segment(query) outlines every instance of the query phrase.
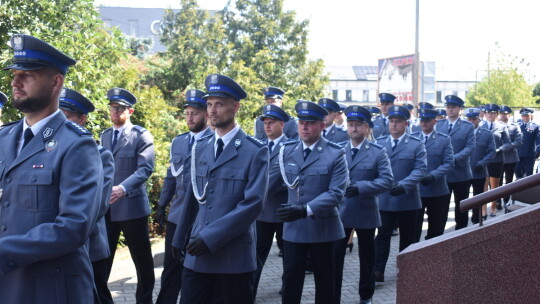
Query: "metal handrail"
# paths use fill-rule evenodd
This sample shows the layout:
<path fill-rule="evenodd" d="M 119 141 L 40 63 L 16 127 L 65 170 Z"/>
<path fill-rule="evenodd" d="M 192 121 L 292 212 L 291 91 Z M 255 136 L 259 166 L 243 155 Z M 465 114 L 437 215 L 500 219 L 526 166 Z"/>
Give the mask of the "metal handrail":
<path fill-rule="evenodd" d="M 501 198 L 509 196 L 513 194 L 535 186 L 540 185 L 540 172 L 527 177 L 517 180 L 513 182 L 488 191 L 474 196 L 465 200 L 461 201 L 460 206 L 460 212 L 467 212 L 472 209 L 479 208 L 483 205 Z M 481 227 L 483 221 L 481 212 L 479 212 L 479 223 Z"/>

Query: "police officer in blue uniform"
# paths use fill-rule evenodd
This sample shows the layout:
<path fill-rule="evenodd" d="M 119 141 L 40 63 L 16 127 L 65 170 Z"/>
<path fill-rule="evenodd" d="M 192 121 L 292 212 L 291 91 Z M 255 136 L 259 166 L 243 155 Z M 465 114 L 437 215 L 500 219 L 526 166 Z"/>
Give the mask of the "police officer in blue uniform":
<path fill-rule="evenodd" d="M 532 175 L 535 160 L 540 153 L 540 128 L 537 124 L 533 122 L 533 117 L 534 109 L 525 107 L 520 110 L 520 114 L 522 119 L 519 125 L 523 138 L 523 144 L 518 147 L 518 155 L 520 160 L 517 164 L 516 169 L 516 177 L 520 178 Z"/>
<path fill-rule="evenodd" d="M 470 157 L 474 149 L 475 140 L 474 135 L 474 127 L 471 123 L 460 118 L 460 112 L 464 105 L 464 101 L 456 95 L 446 95 L 445 100 L 447 118 L 437 121 L 436 130 L 439 132 L 450 136 L 452 146 L 454 154 L 454 167 L 447 177 L 447 182 L 450 192 L 454 194 L 456 230 L 466 227 L 468 223 L 468 212 L 462 213 L 459 209 L 460 202 L 469 196 L 470 181 L 472 177 L 470 165 Z"/>
<path fill-rule="evenodd" d="M 274 234 L 278 244 L 282 246 L 283 222 L 277 215 L 277 209 L 283 204 L 287 203 L 288 190 L 282 179 L 278 160 L 279 150 L 288 139 L 283 132 L 284 126 L 289 119 L 289 116 L 281 108 L 274 105 L 267 105 L 263 107 L 262 115 L 259 117 L 263 121 L 265 131 L 267 138 L 266 144 L 269 150 L 269 183 L 267 196 L 263 210 L 257 219 L 256 223 L 257 241 L 257 271 L 254 272 L 254 293 L 256 294 L 261 273 L 273 243 Z"/>
<path fill-rule="evenodd" d="M 182 204 L 190 187 L 191 149 L 194 143 L 201 138 L 213 134 L 211 130 L 207 125 L 208 116 L 206 106 L 206 101 L 203 97 L 205 92 L 193 89 L 187 91 L 185 95 L 186 101 L 184 105 L 184 115 L 189 131 L 175 137 L 171 143 L 170 154 L 170 163 L 160 196 L 158 203 L 157 215 L 158 223 L 164 225 L 166 213 L 166 208 L 170 205 L 167 219 L 165 241 L 165 253 L 163 265 L 163 270 L 161 278 L 161 287 L 155 304 L 165 303 L 177 304 L 182 282 L 181 284 L 182 263 L 172 256 L 172 242 L 177 226 L 179 222 Z"/>
<path fill-rule="evenodd" d="M 281 88 L 270 86 L 262 90 L 263 92 L 266 105 L 274 105 L 283 108 L 283 97 L 285 93 Z M 288 138 L 294 139 L 298 138 L 298 126 L 297 121 L 293 118 L 289 116 L 289 120 L 285 124 L 283 132 Z M 255 138 L 260 140 L 264 140 L 267 136 L 264 130 L 264 125 L 259 116 L 255 121 Z"/>
<path fill-rule="evenodd" d="M 347 120 L 348 133 L 350 140 L 345 146 L 345 153 L 349 171 L 350 186 L 346 189 L 345 196 L 339 208 L 341 220 L 345 229 L 346 237 L 334 242 L 335 286 L 335 304 L 341 303 L 341 294 L 342 278 L 347 242 L 353 228 L 356 232 L 359 244 L 358 249 L 360 264 L 359 294 L 362 304 L 370 304 L 375 288 L 374 274 L 375 256 L 375 246 L 374 241 L 375 229 L 381 225 L 377 196 L 381 193 L 390 189 L 394 182 L 389 160 L 385 148 L 367 140 L 366 134 L 373 125 L 370 111 L 360 106 L 350 106 L 345 109 Z"/>
<path fill-rule="evenodd" d="M 401 106 L 391 106 L 388 111 L 390 135 L 379 137 L 376 142 L 387 150 L 395 182 L 390 190 L 379 195 L 379 207 L 382 225 L 378 229 L 378 234 L 375 240 L 376 252 L 375 281 L 384 282 L 384 273 L 389 254 L 392 231 L 396 224 L 400 231 L 400 237 L 399 252 L 416 242 L 417 214 L 422 206 L 419 189 L 419 183 L 426 174 L 427 163 L 425 146 L 421 140 L 406 133 L 407 121 L 410 116 L 409 110 Z"/>
<path fill-rule="evenodd" d="M 428 226 L 427 233 L 425 237 L 426 240 L 443 234 L 447 220 L 450 201 L 450 194 L 446 179 L 447 174 L 453 169 L 454 165 L 453 151 L 449 136 L 436 131 L 434 128 L 436 122 L 437 111 L 429 108 L 420 108 L 419 113 L 420 125 L 422 131 L 411 135 L 423 140 L 427 153 L 427 175 L 420 181 L 420 193 L 422 204 L 422 209 L 418 212 L 417 231 L 417 241 L 420 241 L 425 212 L 428 217 Z"/>
<path fill-rule="evenodd" d="M 500 110 L 499 117 L 499 121 L 503 123 L 507 126 L 509 135 L 510 142 L 510 146 L 508 150 L 504 151 L 504 160 L 503 173 L 499 181 L 499 186 L 502 186 L 503 178 L 503 174 L 504 176 L 506 185 L 507 184 L 513 181 L 516 165 L 520 160 L 517 149 L 523 144 L 523 138 L 522 134 L 521 129 L 518 124 L 513 122 L 509 121 L 508 116 L 513 114 L 512 110 L 509 106 L 503 105 Z M 510 196 L 505 196 L 504 201 L 505 205 L 509 202 Z"/>
<path fill-rule="evenodd" d="M 90 237 L 88 250 L 93 270 L 96 289 L 96 303 L 113 303 L 112 298 L 107 286 L 108 268 L 108 264 L 107 259 L 111 253 L 108 244 L 105 216 L 109 208 L 109 202 L 114 174 L 114 159 L 112 153 L 102 146 L 98 146 L 103 166 L 103 192 L 97 223 Z M 71 89 L 64 88 L 59 99 L 59 107 L 62 111 L 68 120 L 76 123 L 82 127 L 84 127 L 87 121 L 88 114 L 96 109 L 94 105 L 84 96 L 78 92 Z"/>
<path fill-rule="evenodd" d="M 489 183 L 491 189 L 497 188 L 503 172 L 504 160 L 504 152 L 511 149 L 509 135 L 507 126 L 496 120 L 501 107 L 496 104 L 487 104 L 485 107 L 485 116 L 486 120 L 482 127 L 488 129 L 492 134 L 495 140 L 496 150 L 496 156 L 492 159 L 488 165 Z M 500 202 L 492 201 L 490 216 L 496 216 L 496 209 L 502 209 Z"/>
<path fill-rule="evenodd" d="M 474 133 L 475 135 L 475 148 L 470 159 L 470 163 L 472 174 L 471 184 L 473 189 L 473 196 L 484 192 L 484 186 L 486 183 L 486 177 L 488 177 L 487 166 L 490 160 L 494 158 L 496 154 L 495 149 L 495 143 L 494 138 L 489 130 L 481 127 L 480 126 L 481 121 L 479 116 L 482 111 L 478 108 L 470 108 L 465 110 L 465 115 L 470 123 L 472 123 L 475 129 Z M 479 222 L 479 212 L 480 208 L 474 208 L 472 215 L 471 221 L 474 225 Z M 483 214 L 485 220 L 486 219 L 485 214 Z"/>
<path fill-rule="evenodd" d="M 422 109 L 433 109 L 434 107 L 431 103 L 427 102 L 420 102 L 418 105 L 418 110 L 417 108 L 418 113 L 418 117 L 409 127 L 411 135 L 413 133 L 421 132 L 422 130 L 420 123 L 420 118 L 419 111 Z"/>
<path fill-rule="evenodd" d="M 373 121 L 373 137 L 376 139 L 382 136 L 389 135 L 388 126 L 389 122 L 388 113 L 389 108 L 394 105 L 394 102 L 396 98 L 395 96 L 389 93 L 380 93 L 379 98 L 381 114 L 376 117 Z"/>
<path fill-rule="evenodd" d="M 333 242 L 345 237 L 343 226 L 339 217 L 338 206 L 342 200 L 348 178 L 347 166 L 343 149 L 338 145 L 322 137 L 321 133 L 325 126 L 323 119 L 329 114 L 323 107 L 315 103 L 307 101 L 299 101 L 295 107 L 299 121 L 299 134 L 300 140 L 286 143 L 280 150 L 279 163 L 283 179 L 288 188 L 288 202 L 277 210 L 278 215 L 281 220 L 285 221 L 283 230 L 284 250 L 284 277 L 282 297 L 282 303 L 300 303 L 304 282 L 306 257 L 309 253 L 315 278 L 315 303 L 332 303 L 334 296 Z"/>
<path fill-rule="evenodd" d="M 246 134 L 234 120 L 240 108 L 240 100 L 248 97 L 243 88 L 232 79 L 224 75 L 212 74 L 205 79 L 207 110 L 211 123 L 215 128 L 215 134 L 201 138 L 193 146 L 191 158 L 191 190 L 198 206 L 197 210 L 189 210 L 194 204 L 184 202 L 179 223 L 187 221 L 193 223 L 186 246 L 185 234 L 181 230 L 183 225 L 178 225 L 173 242 L 174 247 L 186 250 L 182 280 L 181 303 L 206 303 L 211 299 L 221 298 L 224 303 L 253 303 L 252 277 L 257 267 L 256 258 L 256 241 L 255 220 L 262 210 L 267 183 L 268 149 L 262 143 Z"/>
<path fill-rule="evenodd" d="M 34 37 L 25 35 L 14 35 L 9 42 L 15 53 L 12 64 L 4 69 L 12 70 L 12 106 L 24 114 L 24 119 L 3 126 L 0 131 L 0 257 L 0 303 L 94 303 L 92 270 L 86 244 L 95 226 L 100 207 L 103 187 L 103 170 L 98 148 L 89 131 L 67 120 L 58 108 L 58 101 L 69 66 L 75 65 L 76 61 L 45 42 Z"/>
<path fill-rule="evenodd" d="M 343 103 L 338 103 L 340 109 L 336 114 L 334 120 L 335 125 L 339 128 L 346 132 L 347 132 L 347 126 L 346 122 L 344 118 L 344 112 L 347 107 L 348 106 Z"/>
<path fill-rule="evenodd" d="M 153 265 L 153 260 L 149 238 L 148 219 L 150 208 L 145 183 L 153 172 L 155 155 L 152 136 L 145 128 L 131 124 L 130 117 L 134 111 L 133 107 L 137 101 L 136 97 L 127 90 L 120 88 L 112 88 L 107 94 L 113 127 L 106 129 L 101 136 L 101 144 L 113 153 L 115 162 L 115 173 L 110 201 L 111 205 L 106 217 L 109 242 L 111 253 L 109 260 L 109 272 L 112 265 L 120 233 L 122 232 L 133 259 L 137 273 L 138 279 L 136 293 L 136 303 L 152 303 L 152 293 L 155 279 Z"/>
<path fill-rule="evenodd" d="M 445 109 L 437 109 L 438 114 L 437 117 L 437 121 L 440 120 L 445 119 L 447 115 L 447 114 Z"/>
<path fill-rule="evenodd" d="M 328 113 L 324 119 L 325 127 L 322 131 L 322 136 L 326 139 L 335 143 L 341 143 L 347 141 L 348 137 L 347 132 L 337 126 L 334 122 L 335 117 L 340 110 L 339 104 L 333 100 L 328 98 L 323 98 L 318 101 L 319 105 L 326 109 Z"/>

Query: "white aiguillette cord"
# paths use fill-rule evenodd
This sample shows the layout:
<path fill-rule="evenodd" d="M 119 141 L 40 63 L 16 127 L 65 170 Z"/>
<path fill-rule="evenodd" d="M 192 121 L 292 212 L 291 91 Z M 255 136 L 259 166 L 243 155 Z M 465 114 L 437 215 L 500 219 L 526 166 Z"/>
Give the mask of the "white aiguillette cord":
<path fill-rule="evenodd" d="M 191 155 L 191 179 L 192 187 L 194 195 L 197 200 L 199 204 L 205 204 L 206 202 L 206 192 L 208 184 L 208 182 L 206 182 L 204 186 L 203 192 L 201 195 L 199 192 L 198 185 L 197 187 L 196 172 L 196 151 L 197 141 L 195 141 L 192 148 Z"/>
<path fill-rule="evenodd" d="M 285 145 L 282 145 L 279 152 L 279 161 L 280 171 L 283 179 L 286 185 L 291 189 L 295 189 L 297 186 L 299 182 L 299 176 L 297 176 L 295 180 L 291 183 L 289 182 L 285 172 L 283 157 Z"/>

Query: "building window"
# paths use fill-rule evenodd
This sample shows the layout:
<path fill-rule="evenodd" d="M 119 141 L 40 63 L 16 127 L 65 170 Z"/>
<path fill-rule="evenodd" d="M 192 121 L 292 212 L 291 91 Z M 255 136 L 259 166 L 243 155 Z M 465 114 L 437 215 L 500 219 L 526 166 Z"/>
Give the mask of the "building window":
<path fill-rule="evenodd" d="M 332 99 L 336 101 L 338 100 L 338 90 L 333 90 L 332 93 Z"/>
<path fill-rule="evenodd" d="M 346 90 L 346 96 L 345 100 L 348 101 L 352 101 L 352 90 Z"/>
<path fill-rule="evenodd" d="M 369 102 L 369 90 L 363 90 L 363 94 L 362 101 L 365 102 Z"/>
<path fill-rule="evenodd" d="M 129 20 L 129 34 L 130 36 L 137 37 L 138 35 L 138 20 Z"/>
<path fill-rule="evenodd" d="M 436 103 L 442 103 L 442 91 L 437 91 L 436 94 Z"/>

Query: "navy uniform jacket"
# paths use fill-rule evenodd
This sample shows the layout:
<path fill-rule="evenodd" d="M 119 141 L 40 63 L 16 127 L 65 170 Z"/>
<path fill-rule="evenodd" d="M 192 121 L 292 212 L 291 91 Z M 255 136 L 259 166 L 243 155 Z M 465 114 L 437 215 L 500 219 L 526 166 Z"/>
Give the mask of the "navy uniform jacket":
<path fill-rule="evenodd" d="M 383 114 L 379 115 L 374 119 L 373 120 L 373 137 L 376 139 L 382 136 L 384 136 L 389 135 L 388 122 L 385 126 L 385 123 L 384 125 Z"/>
<path fill-rule="evenodd" d="M 0 129 L 0 181 L 3 192 L 0 204 L 0 303 L 94 303 L 92 270 L 86 244 L 95 225 L 100 207 L 103 183 L 103 170 L 98 148 L 90 132 L 71 122 L 67 121 L 63 113 L 59 112 L 54 116 L 17 156 L 17 143 L 21 136 L 23 125 L 22 120 Z"/>
<path fill-rule="evenodd" d="M 475 148 L 471 157 L 471 168 L 473 175 L 473 179 L 479 179 L 488 177 L 487 164 L 495 157 L 496 153 L 495 143 L 494 138 L 489 130 L 478 126 L 475 136 L 476 140 Z M 475 167 L 479 165 L 482 167 Z"/>
<path fill-rule="evenodd" d="M 283 204 L 287 203 L 288 197 L 288 193 L 287 186 L 285 185 L 281 176 L 278 157 L 281 146 L 289 139 L 284 135 L 280 140 L 277 146 L 274 146 L 269 156 L 269 186 L 266 201 L 263 209 L 257 220 L 260 221 L 270 223 L 275 223 L 282 222 L 277 215 L 277 209 Z"/>
<path fill-rule="evenodd" d="M 349 139 L 347 132 L 338 127 L 334 124 L 326 134 L 325 139 L 335 143 L 342 143 L 348 141 Z"/>
<path fill-rule="evenodd" d="M 110 251 L 107 234 L 106 226 L 105 215 L 109 209 L 109 204 L 114 174 L 114 159 L 112 153 L 102 146 L 98 146 L 103 166 L 103 191 L 101 203 L 98 216 L 98 220 L 94 229 L 91 234 L 89 241 L 89 254 L 92 262 L 104 259 L 110 256 Z"/>
<path fill-rule="evenodd" d="M 504 152 L 504 163 L 515 163 L 519 162 L 519 157 L 518 153 L 517 148 L 523 144 L 522 132 L 518 125 L 514 123 L 508 123 L 507 126 L 509 135 L 510 145 L 509 149 Z"/>
<path fill-rule="evenodd" d="M 452 146 L 454 154 L 454 168 L 447 176 L 447 182 L 461 182 L 470 180 L 472 178 L 472 174 L 470 166 L 470 157 L 473 152 L 475 143 L 474 130 L 474 126 L 469 122 L 461 119 L 457 119 L 450 134 L 448 134 L 448 129 L 449 123 L 448 119 L 442 119 L 437 122 L 436 127 L 436 131 L 450 136 Z"/>
<path fill-rule="evenodd" d="M 521 122 L 519 125 L 522 134 L 523 140 L 523 144 L 517 148 L 519 157 L 535 157 L 537 152 L 540 152 L 540 130 L 538 125 L 533 122 L 525 123 Z"/>
<path fill-rule="evenodd" d="M 283 133 L 286 136 L 291 139 L 297 139 L 298 137 L 298 124 L 296 119 L 294 118 L 289 116 L 289 120 L 284 124 Z M 267 138 L 266 134 L 264 130 L 264 125 L 263 121 L 259 119 L 259 116 L 255 121 L 255 135 L 254 137 L 260 140 L 263 140 Z"/>
<path fill-rule="evenodd" d="M 189 144 L 191 136 L 189 131 L 175 137 L 172 142 L 170 150 L 170 165 L 167 171 L 158 203 L 159 206 L 164 207 L 171 203 L 168 215 L 168 221 L 178 225 L 179 221 L 182 203 L 186 194 L 186 190 L 190 185 L 191 151 L 189 148 Z M 213 132 L 209 127 L 203 133 L 201 138 L 213 134 Z"/>
<path fill-rule="evenodd" d="M 377 144 L 364 140 L 357 153 L 353 161 L 350 142 L 347 142 L 345 149 L 346 158 L 348 166 L 350 179 L 350 184 L 356 186 L 359 192 L 359 196 L 348 198 L 344 197 L 339 209 L 342 222 L 345 228 L 370 229 L 381 226 L 381 222 L 378 203 L 378 195 L 392 187 L 394 180 L 388 156 L 385 149 Z"/>
<path fill-rule="evenodd" d="M 420 209 L 422 205 L 418 186 L 421 179 L 425 176 L 427 167 L 426 150 L 422 141 L 415 137 L 405 134 L 393 152 L 392 149 L 392 140 L 391 136 L 385 136 L 377 139 L 377 143 L 385 148 L 388 154 L 394 178 L 396 183 L 404 187 L 406 193 L 395 196 L 390 195 L 389 191 L 383 193 L 379 195 L 379 209 L 385 211 L 403 211 Z"/>
<path fill-rule="evenodd" d="M 445 195 L 450 193 L 446 180 L 447 174 L 452 171 L 454 164 L 453 150 L 451 145 L 450 138 L 448 135 L 433 131 L 426 144 L 425 142 L 423 132 L 418 132 L 411 135 L 416 137 L 425 143 L 425 147 L 427 154 L 427 174 L 431 174 L 435 178 L 434 182 L 426 186 L 420 184 L 420 193 L 421 197 L 436 197 Z"/>
<path fill-rule="evenodd" d="M 288 188 L 288 204 L 307 204 L 314 214 L 306 218 L 284 223 L 283 234 L 283 239 L 290 242 L 301 243 L 317 243 L 334 241 L 345 237 L 343 227 L 339 215 L 338 206 L 342 200 L 348 179 L 348 171 L 343 148 L 336 144 L 321 137 L 314 148 L 304 162 L 303 145 L 301 141 L 289 143 L 283 146 L 283 165 L 285 174 L 290 184 L 298 177 L 298 185 L 293 189 Z"/>
<path fill-rule="evenodd" d="M 154 169 L 154 146 L 151 134 L 145 129 L 141 127 L 126 123 L 124 131 L 120 135 L 114 150 L 111 149 L 112 141 L 113 129 L 110 128 L 104 131 L 101 137 L 101 143 L 104 147 L 113 152 L 115 164 L 115 173 L 113 182 L 113 186 L 120 185 L 125 186 L 126 194 L 110 206 L 111 221 L 124 221 L 139 218 L 150 215 L 150 208 L 145 183 L 152 173 Z"/>
<path fill-rule="evenodd" d="M 244 273 L 254 271 L 256 267 L 256 235 L 254 222 L 262 210 L 267 184 L 268 149 L 256 140 L 246 135 L 240 128 L 237 133 L 224 149 L 219 158 L 215 160 L 214 144 L 216 140 L 215 136 L 205 137 L 198 141 L 192 151 L 196 167 L 191 169 L 196 176 L 196 180 L 192 180 L 201 195 L 206 192 L 204 204 L 199 204 L 191 232 L 192 237 L 200 236 L 211 252 L 197 257 L 186 253 L 184 266 L 196 272 L 209 273 Z M 177 226 L 173 243 L 174 247 L 181 248 L 185 246 L 184 242 L 185 232 L 179 231 L 184 225 Z M 191 220 L 187 217 L 191 214 L 187 208 L 183 208 L 180 223 Z"/>
<path fill-rule="evenodd" d="M 510 140 L 507 125 L 497 121 L 493 123 L 492 131 L 490 129 L 495 141 L 496 149 L 501 151 L 495 154 L 497 155 L 489 162 L 493 163 L 504 162 L 504 152 L 505 152 L 511 149 Z M 489 123 L 487 122 L 481 127 L 489 130 Z"/>

